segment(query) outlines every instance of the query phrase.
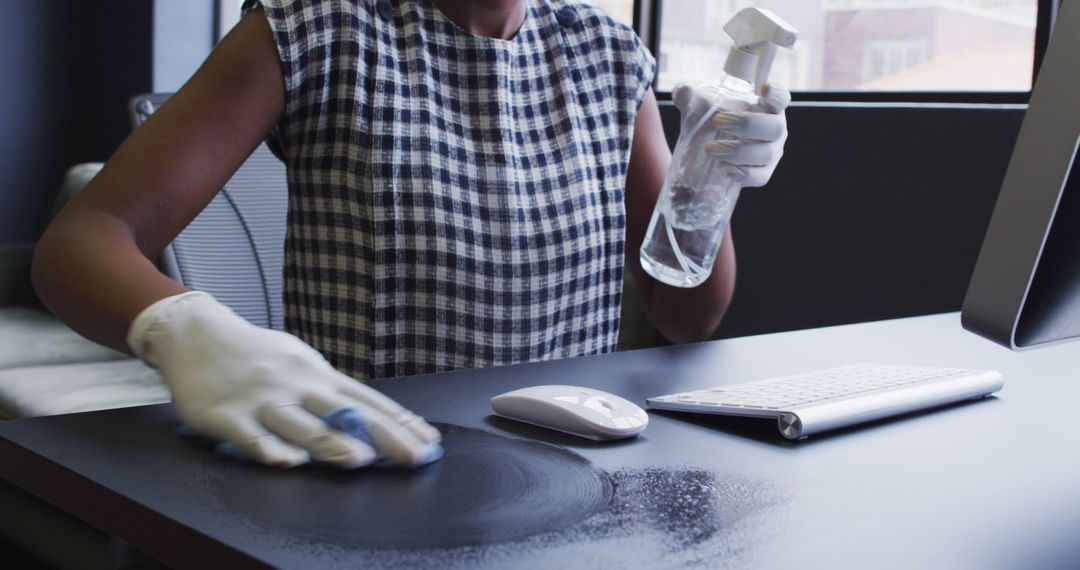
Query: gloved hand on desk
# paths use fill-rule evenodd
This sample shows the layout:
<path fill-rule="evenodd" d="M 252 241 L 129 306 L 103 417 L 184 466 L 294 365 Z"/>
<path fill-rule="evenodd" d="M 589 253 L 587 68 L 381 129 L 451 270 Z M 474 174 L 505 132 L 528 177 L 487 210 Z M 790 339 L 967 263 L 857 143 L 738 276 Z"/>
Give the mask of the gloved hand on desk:
<path fill-rule="evenodd" d="M 135 354 L 160 371 L 170 389 L 181 419 L 196 433 L 219 440 L 260 462 L 280 467 L 290 467 L 314 460 L 349 468 L 362 467 L 383 459 L 397 465 L 418 466 L 438 459 L 442 455 L 439 432 L 416 415 L 380 393 L 335 370 L 321 354 L 293 335 L 254 326 L 204 292 L 189 292 L 160 300 L 142 311 L 132 323 L 126 340 Z"/>
<path fill-rule="evenodd" d="M 782 86 L 769 83 L 762 91 L 760 104 L 751 106 L 744 111 L 718 111 L 711 120 L 712 127 L 705 148 L 708 155 L 730 164 L 742 167 L 746 173 L 742 184 L 747 187 L 761 187 L 768 182 L 780 161 L 788 134 L 785 111 L 791 100 L 791 93 Z M 691 85 L 677 85 L 673 92 L 673 102 L 680 111 L 684 123 L 696 124 L 701 113 L 705 113 L 713 104 L 707 95 L 698 95 Z"/>

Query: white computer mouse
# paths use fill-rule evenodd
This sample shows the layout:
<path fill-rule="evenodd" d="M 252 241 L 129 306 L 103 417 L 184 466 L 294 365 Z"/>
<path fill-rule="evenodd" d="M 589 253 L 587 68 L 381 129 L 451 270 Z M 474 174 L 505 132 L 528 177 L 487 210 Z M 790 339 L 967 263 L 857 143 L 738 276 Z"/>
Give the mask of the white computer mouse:
<path fill-rule="evenodd" d="M 495 413 L 499 416 L 599 441 L 633 437 L 645 429 L 648 423 L 648 416 L 642 408 L 621 397 L 595 389 L 564 385 L 541 385 L 511 391 L 491 398 L 491 405 Z"/>

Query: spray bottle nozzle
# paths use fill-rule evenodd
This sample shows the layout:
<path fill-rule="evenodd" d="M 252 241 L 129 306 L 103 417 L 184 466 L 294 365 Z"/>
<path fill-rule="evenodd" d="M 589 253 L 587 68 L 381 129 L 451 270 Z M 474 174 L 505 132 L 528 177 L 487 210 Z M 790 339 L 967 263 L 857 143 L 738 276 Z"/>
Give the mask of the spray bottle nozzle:
<path fill-rule="evenodd" d="M 766 82 L 776 51 L 777 47 L 791 48 L 795 45 L 798 33 L 795 28 L 768 10 L 750 7 L 740 11 L 724 26 L 724 30 L 732 37 L 734 45 L 725 64 L 725 71 L 729 74 L 754 84 L 759 93 Z"/>

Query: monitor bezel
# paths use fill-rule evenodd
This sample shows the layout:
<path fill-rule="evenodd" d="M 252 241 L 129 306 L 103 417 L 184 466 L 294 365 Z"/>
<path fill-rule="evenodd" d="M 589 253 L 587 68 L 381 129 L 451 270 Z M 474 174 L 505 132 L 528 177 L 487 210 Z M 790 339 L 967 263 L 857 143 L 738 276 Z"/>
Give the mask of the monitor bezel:
<path fill-rule="evenodd" d="M 1076 96 L 1080 91 L 1080 71 L 1075 54 L 1080 53 L 1080 5 L 1074 2 L 1062 4 L 1056 20 L 1053 34 L 1033 91 L 963 304 L 961 318 L 964 328 L 1014 350 L 1023 350 L 1075 340 L 1080 334 L 1028 344 L 1017 343 L 1017 330 L 1040 263 L 1055 263 L 1063 260 L 1046 260 L 1043 256 L 1054 222 L 1080 147 L 1080 103 Z M 1079 258 L 1063 262 L 1080 263 Z"/>

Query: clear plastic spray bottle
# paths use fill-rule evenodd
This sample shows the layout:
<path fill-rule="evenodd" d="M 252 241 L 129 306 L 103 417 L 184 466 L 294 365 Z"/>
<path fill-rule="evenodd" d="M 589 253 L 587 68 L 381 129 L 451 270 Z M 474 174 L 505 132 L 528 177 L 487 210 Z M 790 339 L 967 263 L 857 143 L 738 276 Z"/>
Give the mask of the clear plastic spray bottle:
<path fill-rule="evenodd" d="M 778 46 L 791 49 L 795 43 L 798 31 L 769 11 L 756 8 L 744 8 L 723 27 L 735 42 L 725 64 L 725 72 L 719 79 L 677 91 L 673 96 L 681 114 L 681 131 L 665 181 L 640 252 L 641 265 L 648 273 L 661 282 L 684 288 L 697 287 L 709 277 L 741 188 L 743 169 L 706 155 L 705 144 L 721 138 L 711 120 L 717 112 L 746 110 L 759 102 L 761 90 L 765 84 Z"/>

